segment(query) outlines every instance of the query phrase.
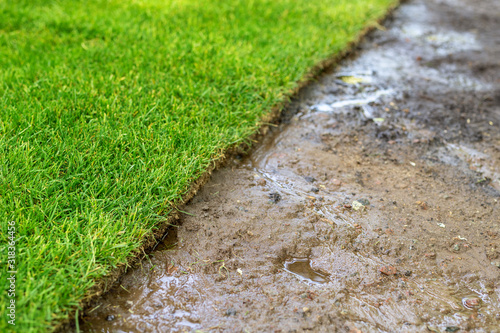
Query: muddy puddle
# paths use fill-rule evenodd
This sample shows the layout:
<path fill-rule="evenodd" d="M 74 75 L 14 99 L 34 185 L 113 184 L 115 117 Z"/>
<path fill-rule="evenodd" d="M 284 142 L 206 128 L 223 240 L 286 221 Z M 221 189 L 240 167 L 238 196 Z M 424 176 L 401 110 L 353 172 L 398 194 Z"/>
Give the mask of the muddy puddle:
<path fill-rule="evenodd" d="M 314 284 L 320 284 L 327 283 L 328 279 L 327 275 L 321 273 L 314 270 L 311 265 L 310 259 L 306 258 L 293 258 L 290 260 L 286 260 L 284 266 L 284 270 L 296 276 L 302 281 Z"/>
<path fill-rule="evenodd" d="M 139 268 L 128 273 L 82 317 L 80 325 L 84 332 L 436 332 L 500 332 L 500 87 L 500 3 L 496 1 L 417 0 L 404 3 L 386 24 L 386 30 L 377 31 L 361 45 L 357 56 L 347 60 L 306 88 L 287 110 L 284 122 L 263 139 L 249 156 L 236 159 L 215 174 L 186 208 L 178 226 L 172 227 L 165 239 Z"/>

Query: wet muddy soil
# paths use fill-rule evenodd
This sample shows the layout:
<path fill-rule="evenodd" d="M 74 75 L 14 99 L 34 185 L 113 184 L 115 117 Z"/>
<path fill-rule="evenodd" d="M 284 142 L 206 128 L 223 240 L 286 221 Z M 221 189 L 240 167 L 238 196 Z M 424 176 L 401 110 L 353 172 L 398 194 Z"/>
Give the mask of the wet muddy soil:
<path fill-rule="evenodd" d="M 249 156 L 231 161 L 227 167 L 214 173 L 209 183 L 185 208 L 179 225 L 171 228 L 165 240 L 138 269 L 129 272 L 80 321 L 84 332 L 296 332 L 303 331 L 326 332 L 500 332 L 500 1 L 417 0 L 404 3 L 386 24 L 386 29 L 377 31 L 359 47 L 358 56 L 347 60 L 304 90 L 286 111 L 284 122 L 273 129 Z"/>

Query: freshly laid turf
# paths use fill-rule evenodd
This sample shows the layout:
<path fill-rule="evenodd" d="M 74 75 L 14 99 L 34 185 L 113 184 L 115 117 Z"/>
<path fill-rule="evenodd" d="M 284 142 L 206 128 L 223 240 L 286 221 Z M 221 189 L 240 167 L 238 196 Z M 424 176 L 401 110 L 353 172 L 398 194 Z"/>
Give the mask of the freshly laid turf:
<path fill-rule="evenodd" d="M 4 291 L 0 297 L 0 331 L 40 332 L 49 330 L 73 312 L 94 282 L 131 256 L 146 235 L 160 223 L 197 178 L 228 148 L 247 139 L 261 124 L 260 119 L 281 102 L 314 65 L 346 47 L 366 25 L 381 17 L 396 0 L 176 0 L 0 0 L 0 250 L 1 290 L 10 289 L 8 268 L 16 269 L 16 327 L 9 325 L 7 315 L 11 297 Z M 14 267 L 8 267 L 8 221 L 15 221 L 16 253 Z"/>

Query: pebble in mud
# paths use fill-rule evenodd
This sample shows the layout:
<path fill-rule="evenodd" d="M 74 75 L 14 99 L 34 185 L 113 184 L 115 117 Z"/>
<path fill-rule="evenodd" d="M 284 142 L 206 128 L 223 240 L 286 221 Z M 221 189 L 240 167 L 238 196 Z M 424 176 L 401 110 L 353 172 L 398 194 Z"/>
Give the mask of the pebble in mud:
<path fill-rule="evenodd" d="M 367 205 L 368 207 L 370 203 L 369 200 L 368 200 L 364 198 L 360 198 L 362 199 L 358 199 L 357 201 L 362 204 L 362 205 L 366 207 Z"/>
<path fill-rule="evenodd" d="M 337 186 L 338 186 L 338 187 L 342 185 L 342 182 L 338 179 L 334 179 L 331 181 L 332 185 Z"/>
<path fill-rule="evenodd" d="M 351 207 L 355 210 L 364 210 L 365 206 L 361 203 L 358 201 L 353 201 Z"/>
<path fill-rule="evenodd" d="M 108 315 L 105 320 L 107 321 L 111 321 L 115 320 L 115 316 L 113 315 Z"/>
<path fill-rule="evenodd" d="M 238 313 L 237 312 L 235 309 L 231 308 L 226 311 L 226 316 L 232 316 L 230 315 L 234 316 Z"/>
<path fill-rule="evenodd" d="M 304 178 L 307 182 L 312 183 L 316 181 L 317 180 L 313 177 L 309 176 L 304 176 Z"/>
<path fill-rule="evenodd" d="M 257 184 L 260 186 L 265 186 L 267 182 L 264 178 L 261 178 L 257 180 Z"/>
<path fill-rule="evenodd" d="M 388 265 L 384 265 L 386 266 L 381 266 L 379 269 L 380 272 L 385 275 L 393 275 L 397 274 L 397 269 L 395 267 Z"/>
<path fill-rule="evenodd" d="M 270 202 L 275 204 L 279 202 L 281 199 L 281 195 L 277 192 L 272 192 L 274 193 L 270 193 L 269 196 Z"/>
<path fill-rule="evenodd" d="M 479 307 L 481 303 L 481 301 L 479 298 L 475 297 L 466 297 L 462 299 L 462 303 L 465 308 L 470 309 L 474 309 Z"/>

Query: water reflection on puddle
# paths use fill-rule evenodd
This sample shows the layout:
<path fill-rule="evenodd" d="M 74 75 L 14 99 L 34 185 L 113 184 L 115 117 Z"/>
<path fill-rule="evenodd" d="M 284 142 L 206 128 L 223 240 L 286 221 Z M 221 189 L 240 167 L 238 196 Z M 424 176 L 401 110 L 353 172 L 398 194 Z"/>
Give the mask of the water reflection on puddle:
<path fill-rule="evenodd" d="M 322 284 L 328 282 L 328 278 L 327 275 L 318 272 L 314 270 L 311 266 L 310 260 L 307 258 L 293 258 L 284 263 L 284 267 L 285 271 L 291 273 L 300 279 L 304 281 L 316 284 Z"/>

